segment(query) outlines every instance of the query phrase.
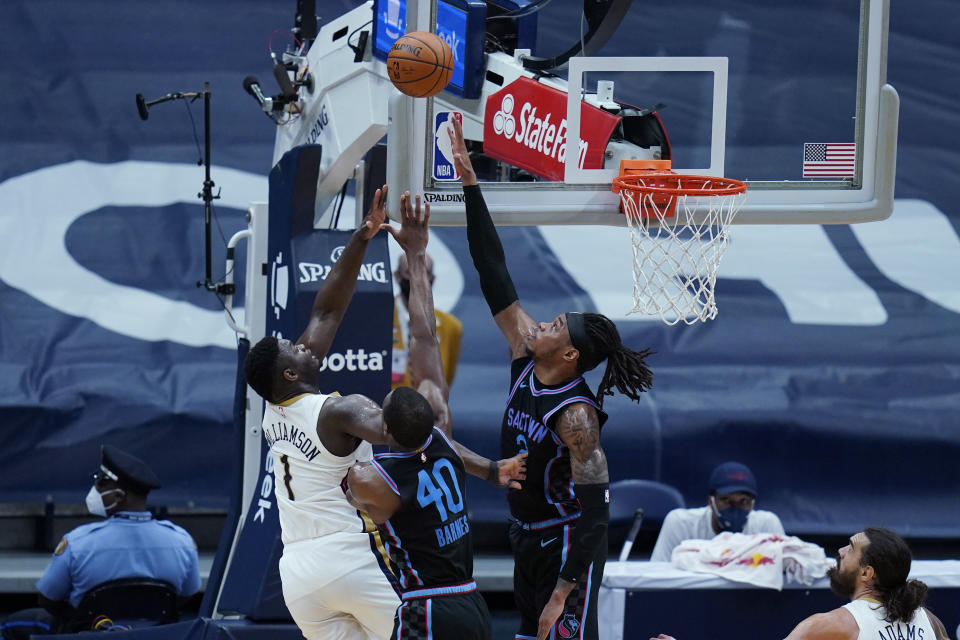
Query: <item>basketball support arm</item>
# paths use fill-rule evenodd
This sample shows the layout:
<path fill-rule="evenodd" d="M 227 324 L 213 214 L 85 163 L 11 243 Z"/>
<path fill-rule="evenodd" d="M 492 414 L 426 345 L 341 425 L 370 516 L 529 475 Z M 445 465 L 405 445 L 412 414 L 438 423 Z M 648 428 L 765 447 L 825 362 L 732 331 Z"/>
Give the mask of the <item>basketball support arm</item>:
<path fill-rule="evenodd" d="M 299 98 L 301 113 L 298 118 L 277 128 L 273 160 L 274 166 L 286 152 L 300 145 L 320 144 L 323 148 L 315 210 L 315 221 L 327 209 L 368 151 L 386 135 L 391 139 L 404 139 L 410 136 L 389 136 L 390 129 L 413 129 L 414 139 L 425 139 L 427 132 L 422 129 L 429 100 L 410 98 L 399 93 L 389 81 L 385 63 L 372 56 L 372 38 L 367 38 L 363 51 L 357 51 L 358 34 L 370 28 L 373 6 L 372 0 L 323 25 L 305 58 L 312 89 L 301 86 Z M 460 111 L 463 115 L 463 128 L 466 139 L 481 140 L 483 136 L 483 121 L 487 97 L 507 84 L 522 76 L 534 78 L 537 72 L 525 69 L 524 62 L 531 53 L 527 50 L 518 50 L 515 55 L 492 53 L 486 55 L 486 71 L 499 79 L 497 83 L 484 82 L 481 97 L 472 100 L 462 99 L 444 93 L 432 99 L 435 111 Z M 399 178 L 392 183 L 407 184 L 414 190 L 421 188 L 413 182 L 410 162 L 429 162 L 428 150 L 388 144 L 387 174 Z M 648 151 L 625 142 L 618 142 L 618 153 L 644 154 Z M 540 82 L 566 92 L 568 83 L 560 78 L 539 78 Z M 397 211 L 401 193 L 389 193 L 388 211 Z M 600 107 L 602 103 L 594 94 L 586 94 L 585 101 Z"/>
<path fill-rule="evenodd" d="M 464 136 L 469 140 L 483 140 L 483 119 L 487 97 L 520 76 L 534 77 L 535 73 L 524 68 L 537 59 L 521 49 L 512 56 L 502 53 L 487 53 L 485 75 L 480 98 L 466 101 L 445 93 L 432 99 L 414 99 L 403 96 L 390 85 L 384 63 L 372 57 L 370 38 L 360 38 L 372 18 L 373 2 L 369 1 L 324 25 L 305 58 L 314 84 L 300 88 L 299 104 L 303 112 L 297 120 L 278 128 L 273 162 L 285 152 L 302 144 L 322 144 L 324 148 L 316 206 L 317 216 L 326 209 L 368 149 L 387 133 L 393 144 L 388 145 L 388 178 L 392 185 L 408 185 L 412 189 L 424 188 L 416 178 L 426 174 L 431 148 L 425 115 L 431 103 L 434 111 L 458 110 L 463 114 Z M 895 89 L 886 83 L 886 36 L 889 8 L 888 0 L 869 3 L 861 37 L 859 87 L 863 108 L 856 114 L 858 146 L 861 150 L 856 184 L 812 185 L 792 181 L 750 182 L 750 197 L 737 216 L 736 224 L 845 223 L 883 219 L 892 213 L 899 103 Z M 561 188 L 579 197 L 560 197 L 512 207 L 510 198 L 488 198 L 488 206 L 499 224 L 583 223 L 624 225 L 623 217 L 615 213 L 616 199 L 609 192 L 561 184 Z M 606 148 L 610 167 L 589 171 L 592 185 L 609 182 L 618 157 L 645 157 L 644 150 L 629 149 L 629 143 L 618 141 Z M 434 224 L 463 224 L 462 207 L 446 202 L 434 208 Z M 568 92 L 566 80 L 540 77 L 538 81 Z M 535 206 L 549 207 L 550 216 L 534 218 L 527 214 Z M 394 189 L 387 206 L 396 211 L 400 190 Z M 600 106 L 597 96 L 587 93 L 584 101 Z M 616 14 L 622 3 L 614 2 L 608 13 Z M 408 1 L 408 12 L 419 4 Z M 723 174 L 722 162 L 715 170 Z"/>

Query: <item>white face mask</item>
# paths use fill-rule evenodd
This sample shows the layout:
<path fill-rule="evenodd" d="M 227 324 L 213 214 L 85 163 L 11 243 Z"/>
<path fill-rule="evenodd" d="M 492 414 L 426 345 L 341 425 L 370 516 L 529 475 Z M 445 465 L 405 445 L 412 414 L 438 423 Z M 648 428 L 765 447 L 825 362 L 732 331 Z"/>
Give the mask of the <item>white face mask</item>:
<path fill-rule="evenodd" d="M 102 494 L 96 490 L 96 486 L 91 486 L 85 499 L 86 507 L 91 514 L 96 516 L 107 517 L 107 509 L 111 508 L 117 504 L 115 500 L 108 508 L 104 503 L 102 495 L 117 492 L 123 492 L 119 489 L 108 490 Z"/>

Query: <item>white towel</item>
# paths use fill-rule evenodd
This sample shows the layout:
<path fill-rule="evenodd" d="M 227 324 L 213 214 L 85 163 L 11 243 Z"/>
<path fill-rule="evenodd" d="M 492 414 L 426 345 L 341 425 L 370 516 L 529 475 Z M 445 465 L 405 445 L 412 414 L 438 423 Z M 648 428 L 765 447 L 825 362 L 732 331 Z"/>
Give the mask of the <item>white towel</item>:
<path fill-rule="evenodd" d="M 789 580 L 809 585 L 826 574 L 827 569 L 835 564 L 834 560 L 827 559 L 823 549 L 817 545 L 805 542 L 796 537 L 771 534 L 745 534 L 724 532 L 710 540 L 686 540 L 673 550 L 672 559 L 674 566 L 691 571 L 709 573 L 735 581 L 780 590 L 784 585 L 784 573 Z"/>

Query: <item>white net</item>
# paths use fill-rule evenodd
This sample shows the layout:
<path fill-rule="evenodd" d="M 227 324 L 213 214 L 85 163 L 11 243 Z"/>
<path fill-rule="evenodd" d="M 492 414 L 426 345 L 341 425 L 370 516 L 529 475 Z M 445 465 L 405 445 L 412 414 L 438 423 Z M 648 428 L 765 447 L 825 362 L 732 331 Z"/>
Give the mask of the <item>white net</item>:
<path fill-rule="evenodd" d="M 657 316 L 669 326 L 682 321 L 687 324 L 714 319 L 718 312 L 714 292 L 718 268 L 729 242 L 729 227 L 745 198 L 743 183 L 724 179 L 672 174 L 652 174 L 648 176 L 632 175 L 618 181 L 622 205 L 630 230 L 633 252 L 633 309 L 629 312 Z"/>

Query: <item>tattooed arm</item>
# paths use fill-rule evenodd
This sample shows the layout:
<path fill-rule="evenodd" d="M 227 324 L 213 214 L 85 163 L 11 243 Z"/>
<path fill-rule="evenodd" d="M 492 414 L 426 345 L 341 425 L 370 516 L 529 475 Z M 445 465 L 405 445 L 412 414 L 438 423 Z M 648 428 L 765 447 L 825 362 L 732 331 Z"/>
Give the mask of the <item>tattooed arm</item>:
<path fill-rule="evenodd" d="M 585 403 L 574 403 L 563 409 L 557 421 L 556 432 L 569 450 L 571 469 L 576 494 L 580 502 L 582 511 L 572 535 L 572 546 L 550 599 L 541 614 L 538 627 L 538 640 L 545 639 L 562 612 L 566 599 L 578 581 L 588 572 L 601 545 L 605 544 L 609 510 L 608 484 L 609 478 L 606 457 L 600 445 L 600 427 L 598 414 L 592 406 Z"/>
<path fill-rule="evenodd" d="M 574 403 L 563 410 L 557 421 L 557 433 L 569 449 L 572 475 L 575 484 L 586 484 L 609 483 L 609 477 L 606 457 L 600 445 L 600 428 L 598 414 L 593 407 L 585 403 Z"/>

